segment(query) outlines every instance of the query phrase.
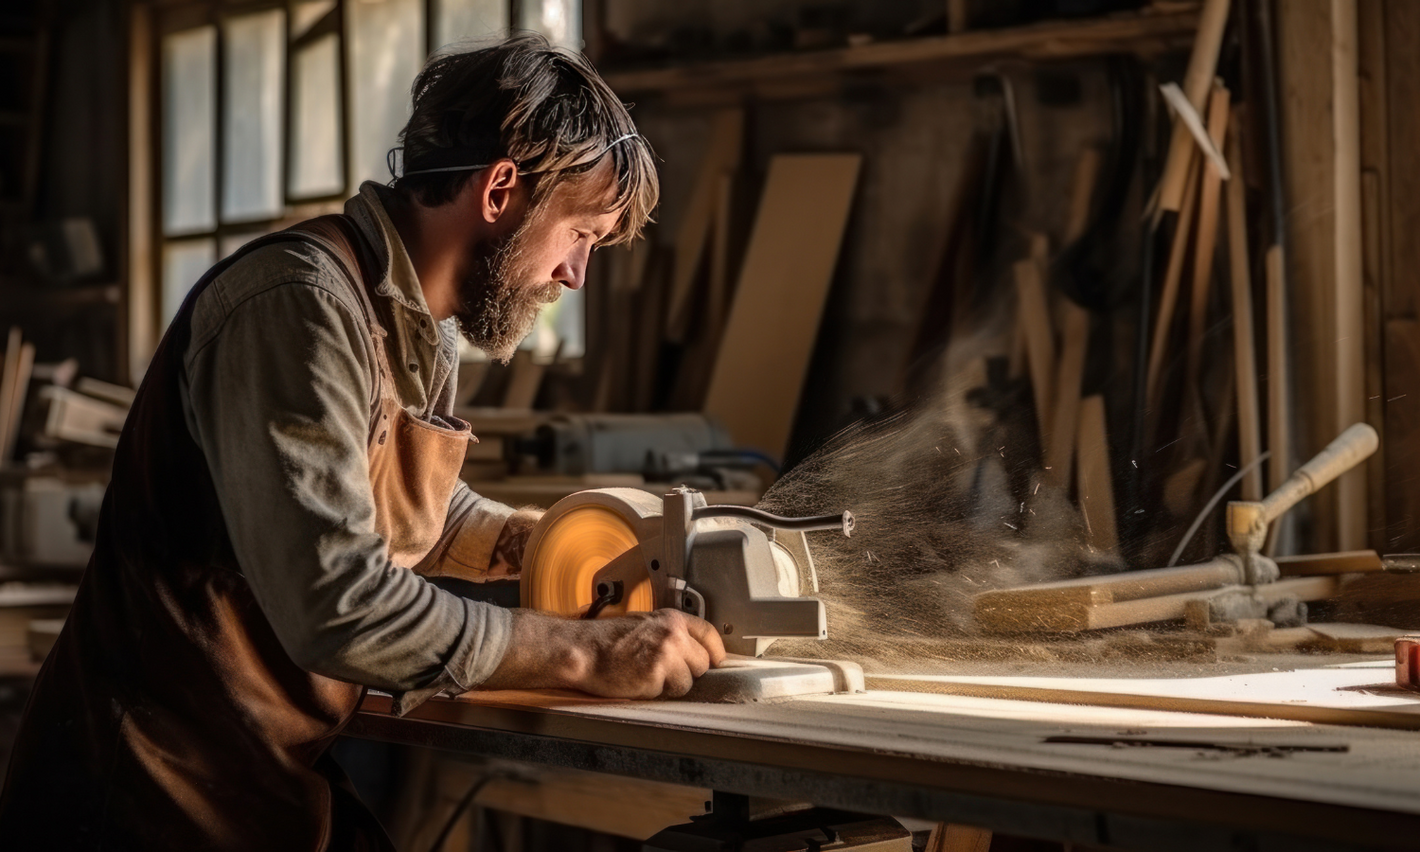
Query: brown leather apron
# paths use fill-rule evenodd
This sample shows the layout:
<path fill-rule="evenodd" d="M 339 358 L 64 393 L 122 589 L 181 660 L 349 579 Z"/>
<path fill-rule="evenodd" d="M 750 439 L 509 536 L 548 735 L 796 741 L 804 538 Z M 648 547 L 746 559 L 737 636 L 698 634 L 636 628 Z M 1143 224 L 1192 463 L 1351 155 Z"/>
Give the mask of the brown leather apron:
<path fill-rule="evenodd" d="M 447 428 L 418 420 L 400 406 L 385 350 L 385 332 L 367 287 L 375 283 L 362 238 L 348 218 L 331 215 L 259 240 L 212 270 L 195 286 L 157 350 L 123 430 L 100 519 L 96 547 L 65 628 L 38 676 L 16 743 L 0 804 L 0 847 L 31 850 L 391 850 L 389 840 L 325 752 L 363 698 L 363 687 L 306 672 L 289 660 L 237 565 L 201 449 L 188 434 L 178 384 L 196 296 L 232 262 L 255 247 L 279 240 L 311 240 L 338 259 L 350 275 L 351 294 L 368 319 L 377 370 L 368 445 L 377 524 L 397 565 L 413 566 L 437 543 L 470 434 L 466 422 Z"/>

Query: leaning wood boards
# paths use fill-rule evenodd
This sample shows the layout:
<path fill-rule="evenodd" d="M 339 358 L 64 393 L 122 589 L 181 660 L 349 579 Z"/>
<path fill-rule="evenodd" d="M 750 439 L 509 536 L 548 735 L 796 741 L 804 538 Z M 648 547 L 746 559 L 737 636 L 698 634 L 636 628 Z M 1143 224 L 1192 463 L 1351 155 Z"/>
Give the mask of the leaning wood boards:
<path fill-rule="evenodd" d="M 778 155 L 772 160 L 706 400 L 705 412 L 718 418 L 739 445 L 780 456 L 786 449 L 853 197 L 862 157 L 856 154 Z"/>

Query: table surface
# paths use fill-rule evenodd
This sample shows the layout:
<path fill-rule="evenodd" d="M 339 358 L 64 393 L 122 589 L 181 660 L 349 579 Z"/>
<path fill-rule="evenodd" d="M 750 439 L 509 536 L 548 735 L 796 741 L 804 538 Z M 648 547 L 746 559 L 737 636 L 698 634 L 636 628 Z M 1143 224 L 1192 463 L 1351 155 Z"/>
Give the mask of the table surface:
<path fill-rule="evenodd" d="M 1393 668 L 1380 659 L 1367 664 L 1224 677 L 1171 679 L 901 678 L 891 690 L 874 677 L 866 694 L 804 697 L 751 705 L 607 701 L 565 692 L 486 692 L 429 701 L 402 719 L 389 716 L 389 697 L 371 692 L 347 733 L 361 737 L 901 816 L 966 823 L 1012 834 L 1138 850 L 1254 848 L 1259 850 L 1420 849 L 1420 697 L 1393 689 Z M 1300 707 L 1324 710 L 1327 722 L 1298 718 Z M 1133 696 L 1111 707 L 1110 696 Z"/>

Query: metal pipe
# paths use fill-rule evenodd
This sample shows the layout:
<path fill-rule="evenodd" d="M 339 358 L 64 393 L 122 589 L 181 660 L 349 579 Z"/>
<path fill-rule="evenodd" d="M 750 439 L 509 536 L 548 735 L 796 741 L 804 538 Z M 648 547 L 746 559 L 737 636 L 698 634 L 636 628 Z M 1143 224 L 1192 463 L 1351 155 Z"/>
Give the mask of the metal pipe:
<path fill-rule="evenodd" d="M 695 508 L 692 513 L 692 520 L 699 520 L 709 518 L 736 518 L 753 522 L 775 529 L 806 532 L 808 531 L 841 529 L 845 536 L 851 536 L 856 524 L 855 518 L 849 510 L 839 515 L 832 514 L 801 518 L 791 518 L 779 516 L 750 507 L 717 505 Z"/>

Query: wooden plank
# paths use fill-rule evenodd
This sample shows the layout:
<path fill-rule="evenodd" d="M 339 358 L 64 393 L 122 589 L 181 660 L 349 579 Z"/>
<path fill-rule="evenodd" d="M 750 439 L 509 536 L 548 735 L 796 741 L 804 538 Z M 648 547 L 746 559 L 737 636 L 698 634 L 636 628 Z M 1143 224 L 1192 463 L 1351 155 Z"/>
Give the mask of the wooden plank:
<path fill-rule="evenodd" d="M 1257 367 L 1251 272 L 1246 213 L 1244 168 L 1239 124 L 1228 136 L 1226 151 L 1232 176 L 1227 189 L 1228 239 L 1236 398 L 1237 403 L 1239 463 L 1244 468 L 1256 462 L 1261 453 L 1260 415 L 1257 382 Z M 1241 484 L 1242 500 L 1255 501 L 1263 498 L 1263 472 L 1259 466 L 1245 475 Z"/>
<path fill-rule="evenodd" d="M 862 156 L 855 154 L 776 155 L 772 160 L 706 400 L 705 412 L 717 417 L 739 445 L 781 456 L 786 450 L 856 187 Z"/>
<path fill-rule="evenodd" d="M 1014 625 L 1026 626 L 1033 620 L 1036 612 L 1072 608 L 1082 609 L 1106 604 L 1179 594 L 1195 594 L 1237 583 L 1242 579 L 1237 564 L 1221 559 L 1196 565 L 1128 572 L 1110 576 L 1081 578 L 984 592 L 977 595 L 972 605 L 979 623 L 995 625 L 999 628 Z"/>
<path fill-rule="evenodd" d="M 1049 429 L 1053 398 L 1055 343 L 1039 264 L 1033 259 L 1016 261 L 1013 267 L 1017 299 L 1017 325 L 1020 330 L 1019 339 L 1024 347 L 1031 384 L 1042 449 L 1050 446 Z"/>
<path fill-rule="evenodd" d="M 1209 92 L 1215 76 L 1218 58 L 1230 8 L 1230 0 L 1205 0 L 1197 33 L 1182 87 L 1184 94 L 1200 115 L 1204 114 Z M 1189 182 L 1187 178 L 1194 160 L 1196 143 L 1181 118 L 1175 117 L 1166 160 L 1158 190 L 1158 210 L 1181 211 Z"/>
<path fill-rule="evenodd" d="M 1379 555 L 1374 550 L 1358 550 L 1338 553 L 1310 554 L 1289 556 L 1279 556 L 1275 560 L 1282 575 L 1288 577 L 1296 576 L 1333 575 L 1347 573 L 1366 573 L 1383 571 L 1385 567 Z"/>
<path fill-rule="evenodd" d="M 1191 395 L 1197 393 L 1209 298 L 1213 274 L 1213 260 L 1217 241 L 1219 206 L 1222 187 L 1221 175 L 1215 163 L 1210 158 L 1204 164 L 1200 197 L 1197 241 L 1193 259 L 1193 272 L 1188 331 L 1189 335 L 1185 390 Z M 1229 91 L 1219 83 L 1215 82 L 1209 102 L 1207 117 L 1208 134 L 1217 149 L 1222 150 L 1229 121 Z"/>
<path fill-rule="evenodd" d="M 953 823 L 939 823 L 931 832 L 922 852 L 989 852 L 994 834 L 989 830 Z"/>
<path fill-rule="evenodd" d="M 0 450 L 8 444 L 9 415 L 15 395 L 15 388 L 19 375 L 18 369 L 22 344 L 22 333 L 20 327 L 14 326 L 9 329 L 3 359 L 0 363 Z M 8 456 L 0 456 L 0 466 L 8 460 Z"/>
<path fill-rule="evenodd" d="M 1333 281 L 1335 306 L 1331 332 L 1336 362 L 1333 419 L 1331 433 L 1320 437 L 1323 444 L 1366 416 L 1364 292 L 1358 52 L 1358 0 L 1332 0 L 1334 34 L 1332 40 L 1332 109 L 1335 173 L 1335 268 Z M 1337 479 L 1335 486 L 1336 528 L 1335 549 L 1357 549 L 1367 543 L 1367 466 L 1359 465 Z"/>
<path fill-rule="evenodd" d="M 1273 244 L 1265 255 L 1267 330 L 1268 449 L 1271 455 L 1268 465 L 1268 490 L 1276 490 L 1290 477 L 1293 453 L 1290 422 L 1291 408 L 1287 322 L 1287 294 L 1284 261 L 1281 246 Z M 1269 530 L 1267 553 L 1271 556 L 1277 537 L 1278 523 Z"/>
<path fill-rule="evenodd" d="M 1420 551 L 1420 477 L 1416 473 L 1420 468 L 1420 321 L 1413 319 L 1389 319 L 1385 326 L 1386 359 L 1385 404 L 1386 429 L 1389 440 L 1386 459 L 1391 476 L 1387 477 L 1386 496 L 1390 519 L 1384 548 L 1391 553 Z"/>
<path fill-rule="evenodd" d="M 940 37 L 886 41 L 832 50 L 799 52 L 753 59 L 607 74 L 607 82 L 620 95 L 652 91 L 672 92 L 698 89 L 753 88 L 763 83 L 797 77 L 815 77 L 866 69 L 918 65 L 950 65 L 975 70 L 979 64 L 975 60 L 999 56 L 1020 56 L 1058 59 L 1163 48 L 1190 38 L 1198 25 L 1198 15 L 1191 11 L 1169 14 L 1112 16 L 1085 21 L 1041 23 L 1037 25 L 994 30 L 980 30 Z"/>
<path fill-rule="evenodd" d="M 1063 298 L 1060 305 L 1062 333 L 1061 354 L 1053 387 L 1054 407 L 1045 458 L 1045 480 L 1057 486 L 1068 486 L 1072 479 L 1077 429 L 1079 424 L 1081 386 L 1090 333 L 1090 314 L 1067 298 Z"/>
<path fill-rule="evenodd" d="M 34 364 L 35 348 L 33 343 L 24 343 L 20 349 L 18 360 L 10 376 L 14 382 L 8 411 L 4 413 L 7 425 L 4 434 L 4 442 L 0 447 L 0 466 L 13 460 L 22 423 L 22 417 Z"/>
<path fill-rule="evenodd" d="M 1168 333 L 1172 325 L 1184 263 L 1186 258 L 1194 224 L 1194 213 L 1198 199 L 1197 180 L 1200 158 L 1194 158 L 1187 173 L 1186 191 L 1178 217 L 1160 295 L 1160 303 L 1154 326 L 1146 375 L 1146 399 L 1150 410 L 1154 409 L 1159 393 L 1160 375 L 1168 341 Z"/>
<path fill-rule="evenodd" d="M 1340 587 L 1335 576 L 1321 575 L 1291 578 L 1257 586 L 1223 585 L 1207 589 L 1113 601 L 1085 602 L 1079 598 L 1044 606 L 985 608 L 976 613 L 978 627 L 995 632 L 1054 632 L 1071 633 L 1184 619 L 1189 604 L 1216 595 L 1245 592 L 1268 604 L 1290 596 L 1303 601 L 1323 600 L 1334 597 Z"/>
<path fill-rule="evenodd" d="M 1363 266 L 1365 321 L 1366 419 L 1380 435 L 1380 449 L 1367 461 L 1368 545 L 1377 550 L 1384 548 L 1387 523 L 1386 490 L 1386 456 L 1384 368 L 1385 345 L 1383 293 L 1387 277 L 1388 237 L 1388 189 L 1389 161 L 1387 117 L 1387 91 L 1386 0 L 1360 0 L 1358 7 L 1358 71 L 1361 123 L 1361 137 Z"/>
<path fill-rule="evenodd" d="M 667 338 L 674 342 L 684 342 L 688 329 L 694 284 L 702 268 L 707 245 L 711 243 L 721 179 L 738 169 L 743 148 L 744 112 L 742 108 L 730 108 L 716 111 L 711 120 L 708 145 L 695 180 L 688 203 L 675 238 L 673 265 L 669 302 Z"/>
<path fill-rule="evenodd" d="M 1093 199 L 1093 191 L 1098 178 L 1102 159 L 1101 149 L 1093 145 L 1088 145 L 1078 156 L 1073 174 L 1070 201 L 1061 245 L 1068 246 L 1080 238 L 1087 230 Z"/>
<path fill-rule="evenodd" d="M 1415 282 L 1415 272 L 1420 265 L 1420 163 L 1420 109 L 1420 50 L 1420 4 L 1393 0 L 1385 4 L 1385 54 L 1387 168 L 1383 183 L 1387 196 L 1384 214 L 1386 235 L 1381 301 L 1385 350 L 1384 411 L 1387 525 L 1382 549 L 1388 552 L 1420 552 L 1420 478 L 1413 473 L 1420 469 L 1420 367 L 1420 289 Z"/>
<path fill-rule="evenodd" d="M 1086 520 L 1088 541 L 1095 549 L 1108 552 L 1116 549 L 1118 545 L 1116 513 L 1110 465 L 1105 405 L 1103 395 L 1092 395 L 1081 402 L 1077 452 L 1079 469 L 1078 486 L 1080 508 Z"/>
<path fill-rule="evenodd" d="M 153 61 L 157 53 L 153 44 L 151 6 L 136 2 L 128 6 L 127 99 L 127 159 L 126 182 L 127 205 L 124 218 L 123 251 L 125 285 L 122 289 L 127 348 L 119 360 L 120 377 L 135 386 L 143 374 L 160 337 L 158 324 L 159 265 L 154 256 L 156 242 L 154 232 L 157 145 L 155 141 L 156 110 L 153 101 L 157 86 Z"/>

